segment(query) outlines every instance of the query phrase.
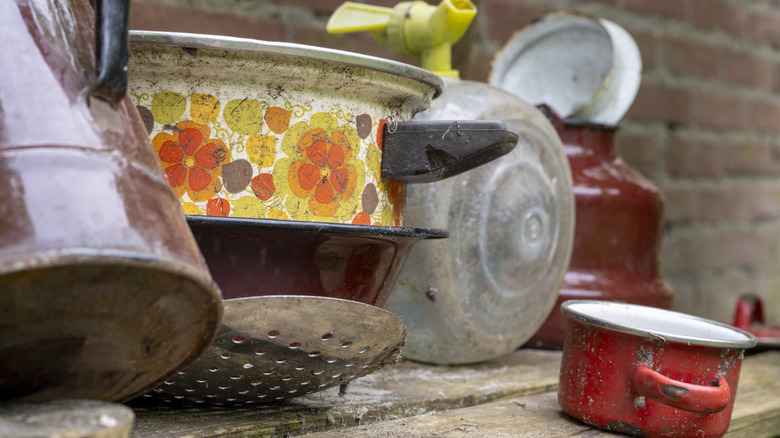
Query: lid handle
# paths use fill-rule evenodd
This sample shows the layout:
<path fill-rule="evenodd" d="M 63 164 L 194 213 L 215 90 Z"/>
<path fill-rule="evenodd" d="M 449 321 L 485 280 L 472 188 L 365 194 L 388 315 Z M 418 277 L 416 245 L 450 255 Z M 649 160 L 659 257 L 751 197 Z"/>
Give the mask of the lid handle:
<path fill-rule="evenodd" d="M 424 120 L 386 123 L 383 128 L 381 178 L 405 180 L 410 183 L 432 182 L 447 178 L 477 167 L 506 154 L 513 150 L 519 138 L 518 134 L 508 130 L 505 122 L 492 120 L 460 121 L 435 121 Z"/>

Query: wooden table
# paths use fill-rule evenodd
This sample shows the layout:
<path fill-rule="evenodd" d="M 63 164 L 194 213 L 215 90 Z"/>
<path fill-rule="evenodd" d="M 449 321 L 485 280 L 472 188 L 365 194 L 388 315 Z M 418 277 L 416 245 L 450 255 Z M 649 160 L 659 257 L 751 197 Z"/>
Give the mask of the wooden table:
<path fill-rule="evenodd" d="M 286 403 L 227 408 L 215 407 L 182 407 L 167 405 L 131 404 L 136 414 L 136 423 L 131 437 L 202 437 L 229 436 L 233 437 L 296 436 L 304 435 L 308 438 L 344 437 L 573 437 L 606 437 L 618 435 L 594 429 L 569 417 L 559 409 L 556 393 L 561 356 L 559 352 L 522 349 L 502 358 L 481 365 L 456 367 L 434 366 L 404 361 L 352 382 L 344 396 L 339 396 L 336 388 L 294 399 Z M 728 437 L 760 438 L 780 436 L 780 351 L 749 355 L 744 361 Z"/>

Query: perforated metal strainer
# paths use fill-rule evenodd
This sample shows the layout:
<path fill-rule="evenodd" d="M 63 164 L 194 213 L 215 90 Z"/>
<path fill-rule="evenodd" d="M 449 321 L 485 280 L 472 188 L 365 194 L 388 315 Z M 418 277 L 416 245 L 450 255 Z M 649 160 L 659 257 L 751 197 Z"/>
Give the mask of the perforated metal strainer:
<path fill-rule="evenodd" d="M 263 296 L 259 297 L 225 300 L 223 325 L 215 341 L 206 353 L 189 367 L 144 396 L 171 402 L 183 402 L 197 404 L 239 404 L 262 403 L 287 399 L 347 383 L 397 361 L 406 335 L 406 327 L 400 319 L 381 308 L 349 300 L 306 296 Z"/>

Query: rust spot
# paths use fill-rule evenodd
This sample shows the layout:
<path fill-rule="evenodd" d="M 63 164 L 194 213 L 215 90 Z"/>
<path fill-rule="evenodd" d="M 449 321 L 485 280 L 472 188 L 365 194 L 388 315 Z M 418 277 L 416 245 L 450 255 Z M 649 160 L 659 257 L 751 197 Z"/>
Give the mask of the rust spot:
<path fill-rule="evenodd" d="M 622 433 L 634 436 L 642 437 L 646 436 L 645 432 L 636 425 L 623 422 L 619 421 L 613 421 L 608 424 L 607 429 L 611 431 Z"/>
<path fill-rule="evenodd" d="M 661 389 L 664 394 L 670 398 L 674 400 L 680 400 L 681 397 L 686 395 L 690 392 L 686 389 L 672 385 L 664 385 Z"/>

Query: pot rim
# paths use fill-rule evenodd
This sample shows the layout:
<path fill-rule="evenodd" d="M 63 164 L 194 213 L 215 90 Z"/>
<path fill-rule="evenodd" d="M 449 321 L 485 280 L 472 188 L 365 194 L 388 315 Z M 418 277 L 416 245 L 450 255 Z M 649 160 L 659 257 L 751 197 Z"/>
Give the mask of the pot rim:
<path fill-rule="evenodd" d="M 433 99 L 441 94 L 443 87 L 443 81 L 441 77 L 427 70 L 405 63 L 358 53 L 301 44 L 258 40 L 218 35 L 210 35 L 190 33 L 151 31 L 131 31 L 129 33 L 129 44 L 134 45 L 151 45 L 211 49 L 241 52 L 250 52 L 256 54 L 300 58 L 332 64 L 337 64 L 368 69 L 414 80 L 434 88 Z"/>
<path fill-rule="evenodd" d="M 190 226 L 201 227 L 238 228 L 265 229 L 296 232 L 321 233 L 345 235 L 394 238 L 399 237 L 411 237 L 424 239 L 431 238 L 437 239 L 449 237 L 449 233 L 446 229 L 430 228 L 396 227 L 369 225 L 362 225 L 338 223 L 312 222 L 290 220 L 260 219 L 236 217 L 202 216 L 196 215 L 186 215 L 187 222 Z"/>
<path fill-rule="evenodd" d="M 752 334 L 727 324 L 687 314 L 664 309 L 620 302 L 592 300 L 568 300 L 561 305 L 561 312 L 568 317 L 589 325 L 655 340 L 708 347 L 739 349 L 753 348 L 758 341 Z M 664 322 L 665 327 L 651 324 Z"/>

